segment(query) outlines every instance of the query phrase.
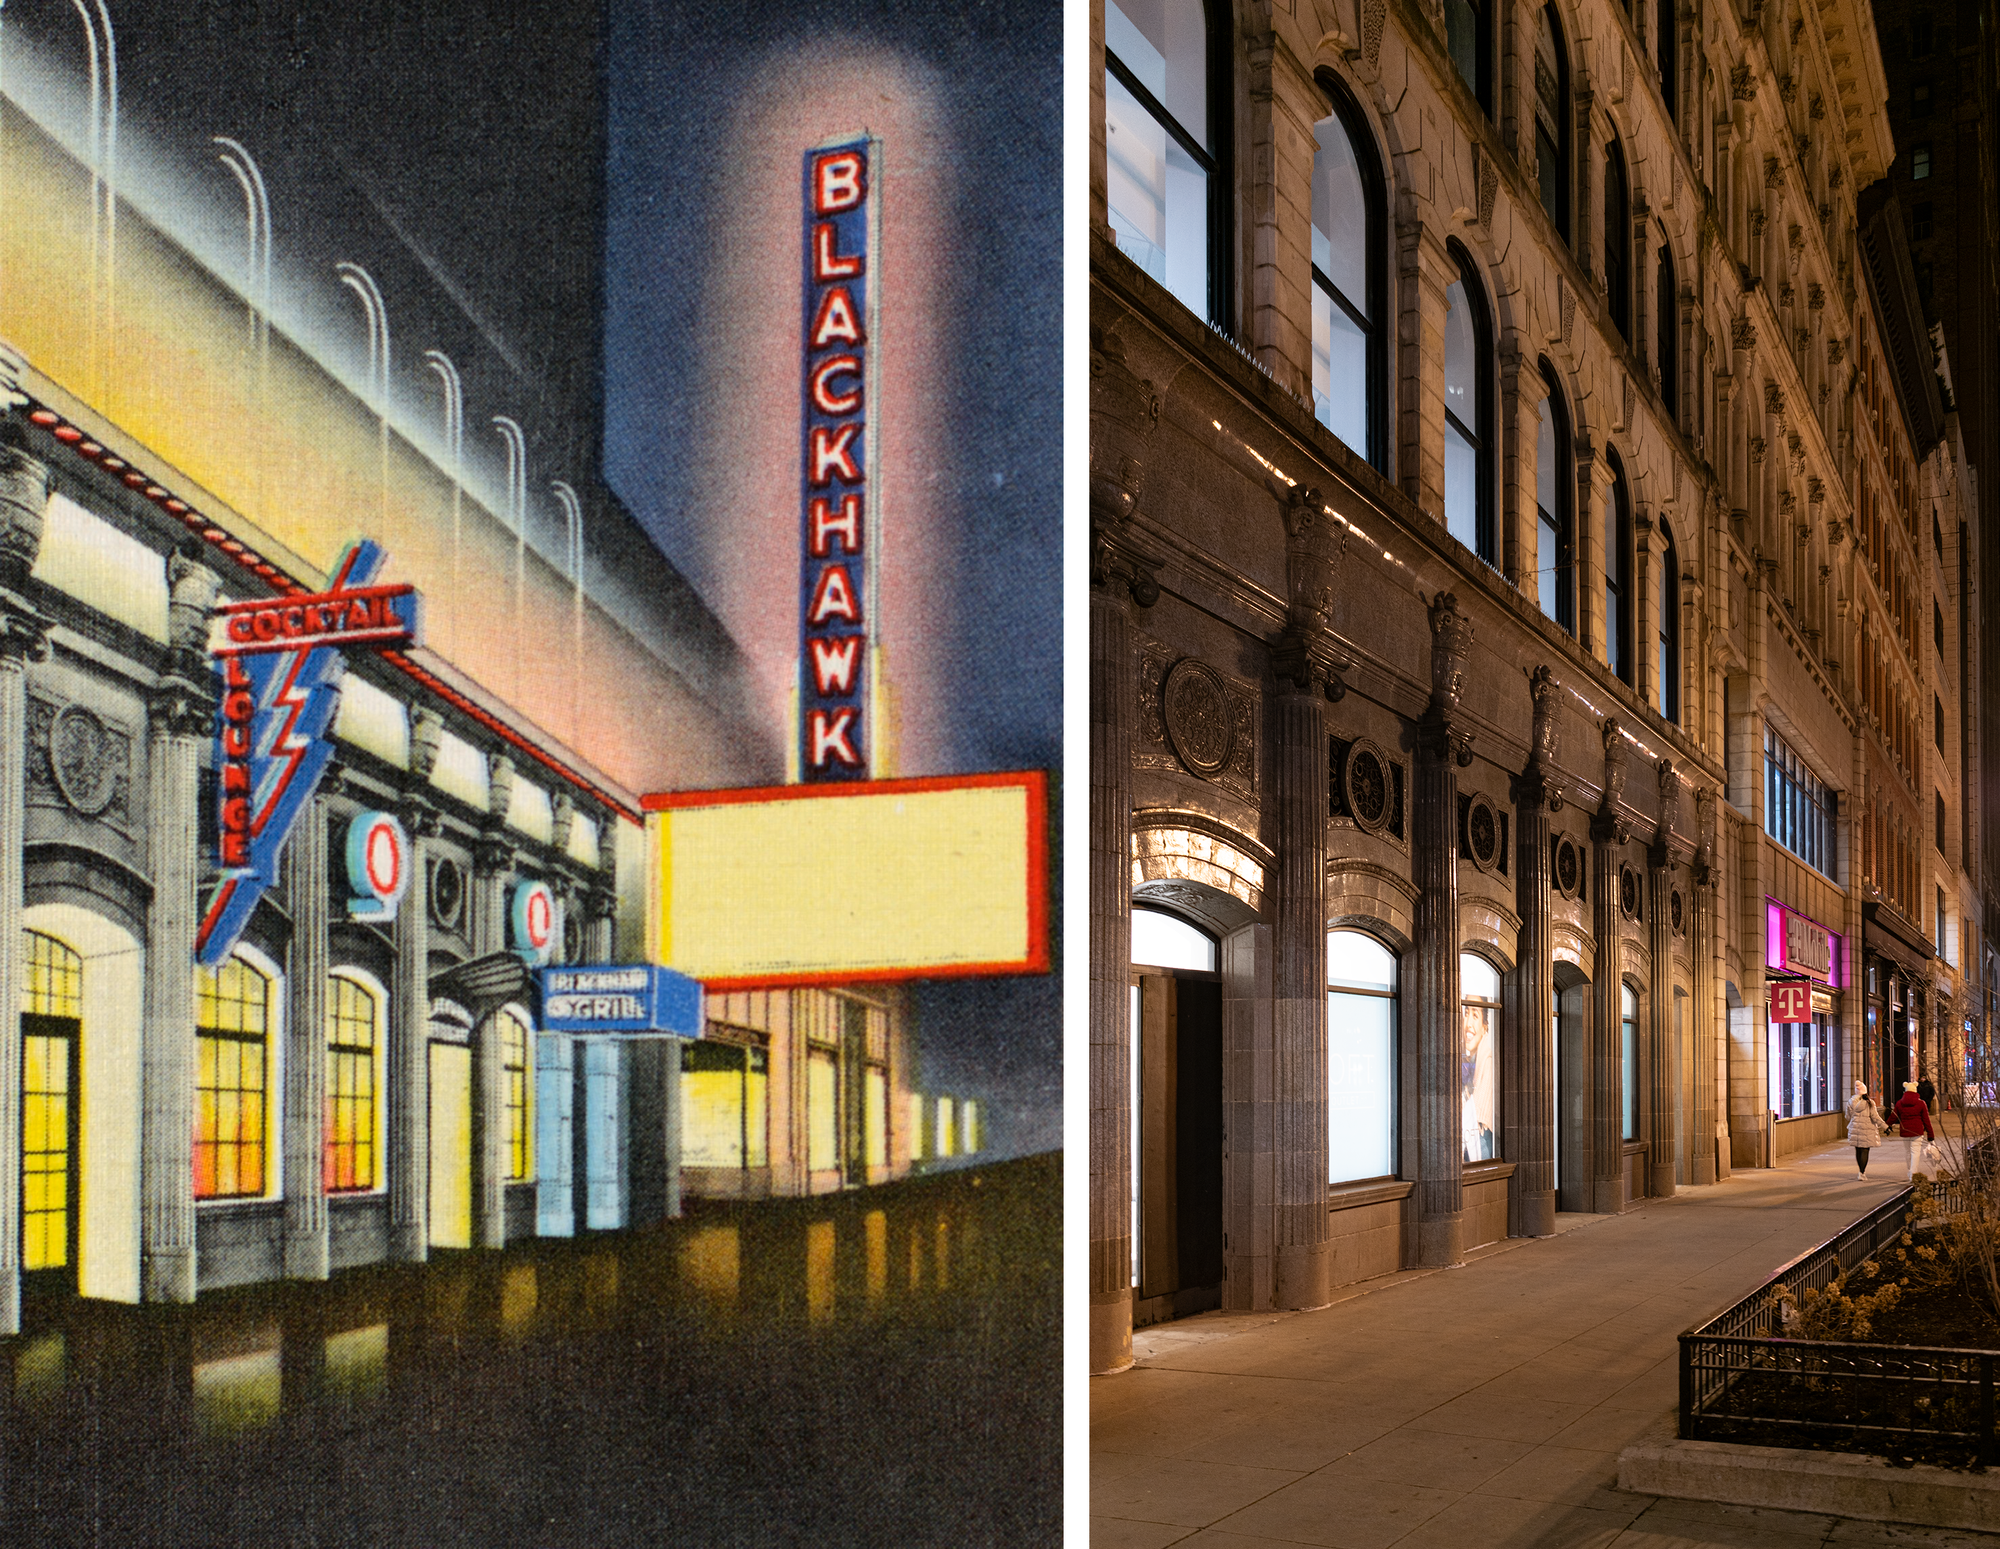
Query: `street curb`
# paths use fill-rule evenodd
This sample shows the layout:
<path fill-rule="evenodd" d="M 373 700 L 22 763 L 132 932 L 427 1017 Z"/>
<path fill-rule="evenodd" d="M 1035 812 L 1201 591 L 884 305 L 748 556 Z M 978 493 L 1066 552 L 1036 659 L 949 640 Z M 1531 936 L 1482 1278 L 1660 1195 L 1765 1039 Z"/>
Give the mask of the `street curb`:
<path fill-rule="evenodd" d="M 1618 1488 L 1629 1492 L 1896 1523 L 2000 1532 L 2000 1473 L 1973 1473 L 1919 1464 L 1899 1468 L 1880 1458 L 1855 1454 L 1683 1440 L 1653 1436 L 1630 1445 L 1619 1456 Z"/>

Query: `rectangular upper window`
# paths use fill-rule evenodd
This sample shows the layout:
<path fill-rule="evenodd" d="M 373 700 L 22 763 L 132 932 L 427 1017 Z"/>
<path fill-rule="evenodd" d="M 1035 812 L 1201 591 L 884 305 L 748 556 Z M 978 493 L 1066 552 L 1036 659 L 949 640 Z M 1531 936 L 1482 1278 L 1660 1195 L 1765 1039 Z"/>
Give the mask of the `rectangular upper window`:
<path fill-rule="evenodd" d="M 1765 830 L 1779 844 L 1831 879 L 1834 875 L 1837 862 L 1836 829 L 1837 795 L 1817 778 L 1806 763 L 1774 729 L 1767 724 L 1765 743 L 1766 767 Z"/>

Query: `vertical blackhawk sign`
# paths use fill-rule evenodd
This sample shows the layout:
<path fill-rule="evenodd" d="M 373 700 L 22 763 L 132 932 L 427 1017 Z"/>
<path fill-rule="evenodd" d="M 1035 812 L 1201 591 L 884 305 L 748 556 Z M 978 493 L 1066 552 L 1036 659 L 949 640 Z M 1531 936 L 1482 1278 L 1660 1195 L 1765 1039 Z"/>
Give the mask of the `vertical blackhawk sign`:
<path fill-rule="evenodd" d="M 880 424 L 870 426 L 877 381 L 873 350 L 880 291 L 869 266 L 879 252 L 878 139 L 865 135 L 814 148 L 804 155 L 804 295 L 801 622 L 799 701 L 799 768 L 805 782 L 863 780 L 875 761 L 873 624 L 876 600 L 872 582 L 879 514 L 872 465 Z"/>

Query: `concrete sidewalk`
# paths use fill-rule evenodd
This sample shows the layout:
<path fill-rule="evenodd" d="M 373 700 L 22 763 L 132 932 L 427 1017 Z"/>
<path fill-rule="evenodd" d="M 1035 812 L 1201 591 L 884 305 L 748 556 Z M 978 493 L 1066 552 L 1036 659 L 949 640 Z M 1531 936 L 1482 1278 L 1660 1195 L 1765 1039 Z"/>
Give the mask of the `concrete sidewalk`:
<path fill-rule="evenodd" d="M 1745 1293 L 1792 1256 L 1828 1238 L 1902 1185 L 1899 1170 L 1877 1166 L 1861 1181 L 1845 1146 L 1611 1216 L 1561 1216 L 1555 1238 L 1494 1244 L 1457 1270 L 1407 1272 L 1346 1289 L 1332 1307 L 1302 1314 L 1208 1314 L 1137 1333 L 1132 1371 L 1092 1381 L 1092 1544 L 1108 1549 L 1236 1549 L 1305 1544 L 1351 1549 L 1540 1549 L 1695 1549 L 1709 1545 L 1998 1545 L 2000 1538 L 1625 1494 L 1614 1489 L 1618 1451 L 1650 1428 L 1670 1425 L 1677 1401 L 1676 1334 Z"/>

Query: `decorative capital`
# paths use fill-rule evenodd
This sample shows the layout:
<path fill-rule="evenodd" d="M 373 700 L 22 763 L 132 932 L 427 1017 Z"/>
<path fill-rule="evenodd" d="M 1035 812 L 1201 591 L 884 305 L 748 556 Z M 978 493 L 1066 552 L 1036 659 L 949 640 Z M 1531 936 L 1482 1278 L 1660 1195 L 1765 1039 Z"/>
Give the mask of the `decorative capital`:
<path fill-rule="evenodd" d="M 1607 717 L 1601 724 L 1605 769 L 1604 789 L 1601 810 L 1607 813 L 1614 811 L 1623 799 L 1626 774 L 1627 752 L 1623 730 L 1615 717 Z"/>
<path fill-rule="evenodd" d="M 514 845 L 499 833 L 496 825 L 489 824 L 482 836 L 472 847 L 475 871 L 478 876 L 486 878 L 503 875 L 516 869 L 519 857 Z"/>
<path fill-rule="evenodd" d="M 508 817 L 513 795 L 514 760 L 507 754 L 502 752 L 491 752 L 487 754 L 488 777 L 488 817 L 493 824 L 503 824 Z"/>
<path fill-rule="evenodd" d="M 1469 618 L 1459 607 L 1453 593 L 1441 591 L 1431 601 L 1428 612 L 1432 636 L 1431 667 L 1432 685 L 1431 708 L 1447 718 L 1457 710 L 1463 687 L 1464 664 L 1473 642 L 1473 627 Z"/>
<path fill-rule="evenodd" d="M 53 489 L 53 477 L 48 467 L 27 451 L 19 424 L 10 418 L 0 422 L 0 587 L 17 593 L 23 589 L 37 557 L 42 539 L 47 505 Z"/>
<path fill-rule="evenodd" d="M 1705 787 L 1698 787 L 1695 794 L 1697 846 L 1693 870 L 1695 883 L 1702 888 L 1714 887 L 1720 880 L 1714 861 L 1715 852 L 1714 817 L 1714 792 Z"/>
<path fill-rule="evenodd" d="M 422 839 L 434 837 L 442 831 L 442 813 L 425 792 L 415 789 L 405 790 L 397 804 L 397 815 L 413 843 Z"/>
<path fill-rule="evenodd" d="M 1657 829 L 1657 844 L 1664 845 L 1669 842 L 1678 818 L 1683 782 L 1671 759 L 1662 757 L 1656 767 L 1659 801 L 1659 813 Z"/>
<path fill-rule="evenodd" d="M 147 695 L 148 723 L 155 735 L 176 738 L 207 736 L 214 730 L 216 699 L 206 686 L 179 675 L 168 674 Z"/>
<path fill-rule="evenodd" d="M 551 799 L 552 819 L 551 844 L 558 852 L 568 852 L 575 814 L 574 800 L 568 790 L 557 790 Z"/>
<path fill-rule="evenodd" d="M 1115 333 L 1093 332 L 1090 367 L 1090 505 L 1093 527 L 1126 525 L 1136 513 L 1143 490 L 1148 451 L 1161 414 L 1162 399 L 1150 380 L 1140 378 L 1127 364 L 1124 341 Z"/>
<path fill-rule="evenodd" d="M 430 780 L 440 751 L 443 728 L 442 716 L 435 710 L 427 707 L 418 707 L 411 713 L 409 768 L 411 775 L 419 782 L 426 783 Z"/>

